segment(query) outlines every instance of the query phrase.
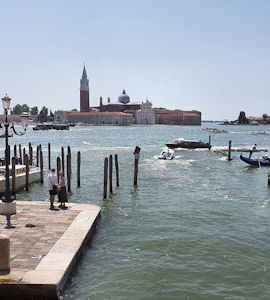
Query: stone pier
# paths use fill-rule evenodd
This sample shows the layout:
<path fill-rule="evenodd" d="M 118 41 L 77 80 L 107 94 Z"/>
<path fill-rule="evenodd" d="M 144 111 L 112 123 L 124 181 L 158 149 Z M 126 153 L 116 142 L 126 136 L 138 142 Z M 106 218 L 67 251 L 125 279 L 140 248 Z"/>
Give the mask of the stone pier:
<path fill-rule="evenodd" d="M 69 276 L 76 266 L 83 248 L 89 241 L 95 229 L 96 223 L 100 215 L 100 208 L 94 205 L 84 204 L 67 203 L 68 210 L 49 210 L 49 202 L 17 201 L 17 214 L 11 217 L 11 224 L 16 228 L 10 229 L 5 229 L 6 224 L 6 220 L 5 216 L 0 216 L 0 235 L 7 235 L 10 239 L 10 266 L 11 270 L 9 274 L 0 275 L 0 291 L 1 299 L 58 299 Z"/>

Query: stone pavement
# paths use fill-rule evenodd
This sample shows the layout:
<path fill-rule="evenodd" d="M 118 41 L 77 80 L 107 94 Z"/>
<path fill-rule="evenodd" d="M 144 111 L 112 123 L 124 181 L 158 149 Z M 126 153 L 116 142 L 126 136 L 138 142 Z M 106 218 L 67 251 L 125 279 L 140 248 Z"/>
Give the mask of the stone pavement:
<path fill-rule="evenodd" d="M 100 208 L 94 205 L 84 204 L 67 203 L 68 210 L 50 211 L 48 202 L 21 201 L 17 201 L 17 214 L 11 217 L 11 222 L 15 229 L 5 229 L 6 224 L 6 220 L 5 216 L 0 216 L 0 234 L 4 234 L 10 237 L 10 245 L 11 273 L 7 275 L 0 275 L 0 291 L 1 295 L 7 294 L 8 299 L 19 299 L 18 296 L 37 298 L 42 299 L 57 299 L 66 281 L 71 270 L 76 267 L 77 257 L 83 246 L 92 232 L 95 224 L 100 214 Z M 37 287 L 42 285 L 42 290 Z"/>

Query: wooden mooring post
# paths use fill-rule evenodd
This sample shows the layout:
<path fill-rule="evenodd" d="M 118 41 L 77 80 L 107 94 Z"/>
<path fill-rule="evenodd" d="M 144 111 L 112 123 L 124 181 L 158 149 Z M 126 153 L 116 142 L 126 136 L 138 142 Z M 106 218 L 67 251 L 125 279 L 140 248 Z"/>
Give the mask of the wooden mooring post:
<path fill-rule="evenodd" d="M 36 167 L 39 167 L 39 149 L 40 149 L 39 145 L 37 145 L 36 154 Z"/>
<path fill-rule="evenodd" d="M 43 153 L 41 149 L 40 152 L 40 182 L 42 185 L 44 180 L 43 177 Z"/>
<path fill-rule="evenodd" d="M 23 150 L 23 165 L 26 165 L 26 151 L 24 147 Z"/>
<path fill-rule="evenodd" d="M 61 169 L 61 164 L 60 157 L 57 157 L 57 178 L 59 183 L 59 173 Z"/>
<path fill-rule="evenodd" d="M 104 182 L 103 195 L 103 199 L 107 199 L 107 190 L 108 174 L 108 159 L 107 156 L 104 160 Z"/>
<path fill-rule="evenodd" d="M 270 185 L 270 172 L 266 173 L 268 174 L 268 185 Z"/>
<path fill-rule="evenodd" d="M 11 172 L 12 180 L 12 195 L 15 195 L 16 191 L 16 175 L 15 171 L 16 161 L 16 156 L 12 158 L 12 168 Z"/>
<path fill-rule="evenodd" d="M 231 161 L 231 141 L 229 141 L 228 154 L 228 161 Z"/>
<path fill-rule="evenodd" d="M 71 161 L 71 148 L 69 145 L 67 148 L 67 151 L 70 156 L 70 171 L 69 169 L 70 174 L 72 174 L 72 170 Z M 67 168 L 68 168 L 68 167 L 67 166 Z"/>
<path fill-rule="evenodd" d="M 81 155 L 80 151 L 78 151 L 77 156 L 77 187 L 80 187 L 80 173 L 81 159 Z"/>
<path fill-rule="evenodd" d="M 136 147 L 133 154 L 134 154 L 134 186 L 137 186 L 138 168 L 138 165 L 140 156 L 140 152 L 141 148 L 137 146 Z"/>
<path fill-rule="evenodd" d="M 19 163 L 22 164 L 22 155 L 21 144 L 19 144 Z"/>
<path fill-rule="evenodd" d="M 25 154 L 25 160 L 26 170 L 26 174 L 25 189 L 28 190 L 29 188 L 29 163 L 28 156 L 29 155 Z"/>
<path fill-rule="evenodd" d="M 14 148 L 14 157 L 17 157 L 17 145 L 15 143 Z"/>
<path fill-rule="evenodd" d="M 71 190 L 71 154 L 69 154 L 71 153 L 67 154 L 67 187 L 69 193 Z"/>
<path fill-rule="evenodd" d="M 113 193 L 112 179 L 113 167 L 113 158 L 111 154 L 109 157 L 109 187 L 110 193 Z"/>
<path fill-rule="evenodd" d="M 31 144 L 31 147 L 29 149 L 29 157 L 30 161 L 29 162 L 32 167 L 33 163 L 33 148 Z"/>
<path fill-rule="evenodd" d="M 49 141 L 48 146 L 48 169 L 51 170 L 51 145 Z"/>
<path fill-rule="evenodd" d="M 212 146 L 211 145 L 211 135 L 209 135 L 209 143 L 208 141 L 209 145 L 209 150 L 210 150 Z"/>
<path fill-rule="evenodd" d="M 116 176 L 116 186 L 119 187 L 119 169 L 118 160 L 118 156 L 119 155 L 115 154 L 115 162 Z"/>
<path fill-rule="evenodd" d="M 64 147 L 61 147 L 61 154 L 62 166 L 63 176 L 65 176 L 65 158 L 64 151 Z"/>

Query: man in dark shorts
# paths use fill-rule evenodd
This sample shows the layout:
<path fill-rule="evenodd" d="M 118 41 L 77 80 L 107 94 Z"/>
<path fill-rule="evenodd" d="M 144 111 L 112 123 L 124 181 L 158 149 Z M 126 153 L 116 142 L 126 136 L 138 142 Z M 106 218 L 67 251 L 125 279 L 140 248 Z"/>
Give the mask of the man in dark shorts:
<path fill-rule="evenodd" d="M 58 192 L 58 181 L 56 173 L 54 168 L 52 168 L 50 173 L 48 174 L 47 179 L 47 186 L 49 191 L 50 197 L 50 209 L 54 209 L 54 204 L 55 196 Z"/>

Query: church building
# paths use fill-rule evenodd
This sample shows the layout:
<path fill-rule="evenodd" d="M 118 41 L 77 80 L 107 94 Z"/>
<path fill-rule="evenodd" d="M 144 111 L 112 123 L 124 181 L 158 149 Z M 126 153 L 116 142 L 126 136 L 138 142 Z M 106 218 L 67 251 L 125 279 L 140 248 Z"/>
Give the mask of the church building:
<path fill-rule="evenodd" d="M 99 100 L 99 106 L 90 106 L 89 80 L 87 76 L 85 65 L 84 65 L 81 79 L 80 80 L 80 111 L 55 111 L 55 122 L 68 122 L 93 125 L 123 125 L 140 124 L 151 125 L 156 124 L 179 125 L 201 125 L 201 113 L 197 111 L 187 111 L 175 110 L 175 111 L 164 109 L 152 109 L 152 104 L 146 97 L 146 101 L 135 102 L 131 101 L 129 96 L 124 89 L 122 93 L 118 98 L 117 101 L 111 101 L 110 97 L 107 98 L 107 103 L 103 103 L 102 96 Z"/>

